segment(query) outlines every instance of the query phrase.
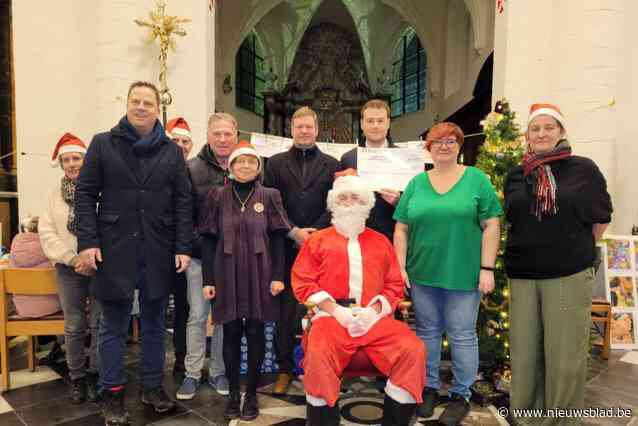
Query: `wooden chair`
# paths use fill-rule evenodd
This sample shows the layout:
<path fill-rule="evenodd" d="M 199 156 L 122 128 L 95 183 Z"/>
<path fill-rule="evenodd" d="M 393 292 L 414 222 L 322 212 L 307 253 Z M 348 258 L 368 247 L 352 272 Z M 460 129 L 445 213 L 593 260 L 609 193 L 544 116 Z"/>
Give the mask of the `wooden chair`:
<path fill-rule="evenodd" d="M 610 349 L 610 339 L 611 335 L 610 331 L 612 313 L 610 301 L 594 300 L 592 303 L 592 311 L 591 316 L 593 325 L 599 332 L 598 326 L 602 323 L 603 331 L 603 343 L 595 345 L 602 346 L 601 357 L 606 360 L 609 359 Z"/>
<path fill-rule="evenodd" d="M 16 269 L 0 269 L 0 365 L 2 372 L 2 390 L 10 390 L 9 345 L 9 338 L 19 336 L 28 336 L 28 364 L 30 371 L 35 371 L 36 363 L 35 359 L 34 336 L 47 335 L 64 335 L 64 321 L 62 313 L 52 315 L 40 318 L 26 318 L 16 315 L 8 316 L 8 306 L 9 296 L 14 294 L 25 295 L 50 295 L 58 293 L 55 269 L 50 268 L 42 269 Z"/>

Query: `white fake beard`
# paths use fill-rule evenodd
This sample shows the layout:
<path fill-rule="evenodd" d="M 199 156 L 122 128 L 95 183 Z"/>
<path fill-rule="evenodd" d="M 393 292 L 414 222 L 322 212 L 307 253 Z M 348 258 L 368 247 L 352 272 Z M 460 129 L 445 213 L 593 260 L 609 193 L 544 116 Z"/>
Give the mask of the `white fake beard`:
<path fill-rule="evenodd" d="M 365 223 L 367 218 L 369 217 L 370 207 L 365 205 L 356 205 L 347 207 L 335 205 L 332 210 L 332 223 L 335 227 L 338 233 L 350 239 L 355 238 L 365 230 Z"/>

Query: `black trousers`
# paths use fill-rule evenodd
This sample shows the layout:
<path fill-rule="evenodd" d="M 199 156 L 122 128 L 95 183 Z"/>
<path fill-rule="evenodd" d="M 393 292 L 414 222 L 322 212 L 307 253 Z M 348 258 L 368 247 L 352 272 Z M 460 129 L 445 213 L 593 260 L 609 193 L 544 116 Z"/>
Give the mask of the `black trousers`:
<path fill-rule="evenodd" d="M 187 286 L 186 275 L 183 273 L 177 274 L 175 281 L 175 286 L 173 290 L 174 300 L 174 314 L 173 325 L 174 329 L 173 338 L 174 352 L 176 358 L 180 357 L 183 359 L 186 354 L 186 326 L 189 310 L 187 299 Z"/>
<path fill-rule="evenodd" d="M 299 250 L 294 249 L 287 245 L 286 248 L 286 255 L 284 283 L 284 289 L 280 294 L 280 317 L 277 323 L 276 343 L 277 361 L 280 373 L 292 373 L 294 365 L 294 349 L 296 341 L 295 334 L 301 330 L 301 319 L 305 314 L 305 310 L 304 306 L 299 304 L 294 295 L 291 284 L 291 270 Z"/>
<path fill-rule="evenodd" d="M 223 324 L 223 357 L 226 369 L 226 373 L 229 383 L 229 389 L 231 394 L 238 393 L 240 381 L 241 345 L 241 337 L 245 333 L 248 345 L 247 386 L 247 394 L 257 395 L 256 394 L 262 364 L 264 359 L 265 346 L 264 327 L 264 322 L 258 320 L 248 319 L 238 319 Z"/>

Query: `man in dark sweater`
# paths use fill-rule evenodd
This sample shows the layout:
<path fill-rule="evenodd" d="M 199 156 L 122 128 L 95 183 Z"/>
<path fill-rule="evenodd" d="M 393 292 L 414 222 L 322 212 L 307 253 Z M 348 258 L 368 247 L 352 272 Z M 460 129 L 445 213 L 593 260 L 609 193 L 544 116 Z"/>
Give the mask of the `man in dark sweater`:
<path fill-rule="evenodd" d="M 291 289 L 290 272 L 300 247 L 313 231 L 330 226 L 330 216 L 326 208 L 326 198 L 334 179 L 334 173 L 339 170 L 339 164 L 336 159 L 321 152 L 316 145 L 316 139 L 318 135 L 318 124 L 316 112 L 307 107 L 302 107 L 293 114 L 291 128 L 294 144 L 289 151 L 272 156 L 268 161 L 265 170 L 265 185 L 279 190 L 283 199 L 283 203 L 293 228 L 287 238 L 285 251 L 286 255 L 285 288 L 282 294 L 280 319 L 277 327 L 277 360 L 280 371 L 272 393 L 285 394 L 292 380 L 295 320 L 297 304 Z"/>
<path fill-rule="evenodd" d="M 374 99 L 367 102 L 361 109 L 361 127 L 365 137 L 360 143 L 360 147 L 375 148 L 396 147 L 388 135 L 390 124 L 390 118 L 391 110 L 385 101 Z M 398 191 L 387 189 L 382 189 L 374 194 L 376 201 L 365 226 L 384 234 L 392 243 L 395 223 L 392 217 L 400 196 Z M 340 164 L 341 170 L 350 168 L 357 169 L 357 148 L 343 154 Z"/>

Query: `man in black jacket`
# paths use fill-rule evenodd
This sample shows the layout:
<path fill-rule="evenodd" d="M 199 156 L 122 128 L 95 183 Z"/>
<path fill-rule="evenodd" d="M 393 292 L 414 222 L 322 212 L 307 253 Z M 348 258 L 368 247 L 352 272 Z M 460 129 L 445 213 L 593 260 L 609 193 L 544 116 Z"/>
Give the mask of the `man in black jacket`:
<path fill-rule="evenodd" d="M 112 130 L 95 136 L 90 145 L 78 179 L 75 200 L 77 220 L 78 250 L 82 259 L 97 274 L 91 285 L 91 293 L 100 303 L 103 309 L 98 342 L 100 386 L 105 390 L 103 410 L 107 425 L 127 425 L 130 419 L 124 407 L 124 385 L 126 381 L 124 358 L 134 290 L 140 289 L 141 339 L 142 343 L 141 378 L 141 402 L 152 407 L 157 412 L 166 412 L 174 408 L 174 402 L 168 398 L 162 387 L 165 352 L 165 327 L 164 320 L 168 294 L 173 287 L 176 274 L 185 271 L 190 263 L 192 231 L 192 204 L 186 165 L 180 148 L 169 140 L 159 120 L 159 92 L 152 83 L 136 82 L 129 87 L 126 114 Z"/>
<path fill-rule="evenodd" d="M 188 171 L 192 186 L 192 194 L 194 205 L 195 224 L 199 216 L 201 203 L 211 188 L 223 186 L 228 178 L 228 158 L 232 150 L 238 142 L 238 125 L 235 117 L 226 113 L 214 113 L 208 119 L 207 143 L 196 156 L 187 162 Z M 211 310 L 211 302 L 205 299 L 202 291 L 203 283 L 201 257 L 201 243 L 198 232 L 195 231 L 193 243 L 193 258 L 186 274 L 188 291 L 187 296 L 190 309 L 186 328 L 187 350 L 185 361 L 186 374 L 176 393 L 177 400 L 188 400 L 194 398 L 200 384 L 206 355 L 206 334 L 208 317 Z M 222 348 L 223 342 L 223 329 L 220 324 L 215 324 L 211 338 L 208 383 L 221 395 L 229 395 L 229 386 L 225 373 Z"/>
<path fill-rule="evenodd" d="M 272 156 L 266 164 L 264 181 L 266 186 L 278 189 L 282 195 L 283 203 L 289 218 L 294 227 L 288 236 L 286 243 L 286 261 L 285 288 L 282 294 L 280 319 L 277 325 L 277 359 L 279 372 L 274 388 L 274 394 L 286 394 L 292 378 L 292 371 L 294 366 L 293 353 L 294 345 L 295 315 L 298 304 L 291 290 L 290 272 L 299 248 L 313 231 L 330 226 L 330 215 L 326 208 L 326 198 L 334 179 L 334 173 L 339 170 L 338 160 L 321 152 L 316 145 L 316 139 L 319 131 L 316 112 L 307 107 L 302 107 L 295 112 L 292 117 L 291 129 L 294 145 L 286 152 Z"/>
<path fill-rule="evenodd" d="M 174 298 L 173 323 L 173 343 L 175 358 L 173 373 L 176 375 L 184 373 L 184 361 L 186 354 L 186 323 L 188 315 L 187 291 L 186 278 L 184 273 L 178 274 L 174 284 L 173 294 Z M 165 128 L 167 136 L 181 149 L 186 162 L 193 147 L 192 135 L 190 127 L 187 122 L 183 117 L 177 117 L 167 121 Z"/>
<path fill-rule="evenodd" d="M 390 118 L 391 110 L 385 101 L 374 99 L 367 102 L 361 109 L 361 127 L 365 137 L 360 143 L 361 147 L 373 148 L 396 147 L 388 135 L 390 124 Z M 392 243 L 395 223 L 392 217 L 400 196 L 400 192 L 389 189 L 382 189 L 375 193 L 376 202 L 365 225 L 387 236 Z M 340 163 L 341 171 L 350 168 L 357 169 L 357 148 L 343 154 Z"/>

